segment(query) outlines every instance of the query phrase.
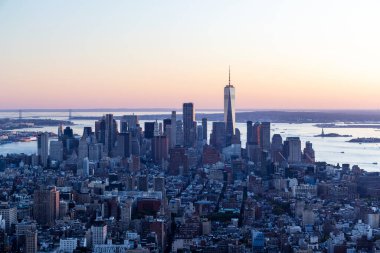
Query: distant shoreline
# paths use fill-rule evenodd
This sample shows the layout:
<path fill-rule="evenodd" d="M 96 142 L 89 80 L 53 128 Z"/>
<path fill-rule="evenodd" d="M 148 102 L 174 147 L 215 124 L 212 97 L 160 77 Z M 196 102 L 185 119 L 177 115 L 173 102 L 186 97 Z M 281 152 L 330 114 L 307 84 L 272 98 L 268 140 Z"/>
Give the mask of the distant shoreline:
<path fill-rule="evenodd" d="M 314 123 L 317 127 L 332 128 L 378 128 L 380 129 L 380 111 L 310 111 L 306 112 L 298 111 L 273 111 L 236 111 L 236 122 L 244 123 L 248 121 L 258 122 L 259 121 L 264 122 L 266 121 L 274 123 L 295 123 L 299 124 L 306 123 Z M 122 114 L 135 114 L 142 120 L 162 120 L 166 118 L 170 118 L 170 108 L 167 112 L 160 109 L 129 109 L 127 112 L 126 109 L 104 110 L 101 111 L 94 109 L 86 111 L 64 110 L 58 110 L 46 111 L 48 110 L 35 111 L 31 110 L 27 111 L 22 111 L 24 115 L 23 119 L 30 118 L 66 118 L 63 113 L 67 113 L 67 120 L 71 115 L 70 120 L 97 120 L 107 113 L 114 113 L 116 119 L 120 119 Z M 224 121 L 224 116 L 222 110 L 205 110 L 203 111 L 198 109 L 196 112 L 196 120 L 199 121 L 206 117 L 210 121 Z M 182 119 L 182 109 L 177 109 L 177 118 Z M 55 117 L 53 112 L 59 112 L 62 114 Z M 349 125 L 335 125 L 335 123 L 342 123 L 351 124 Z M 86 115 L 86 112 L 93 114 L 91 115 Z M 379 124 L 379 125 L 367 125 L 369 124 Z M 32 115 L 34 111 L 37 115 Z M 354 123 L 361 125 L 351 125 Z M 19 111 L 10 111 L 14 113 Z M 15 119 L 18 115 L 13 116 Z M 94 116 L 95 113 L 99 115 Z M 40 113 L 44 115 L 38 115 Z"/>

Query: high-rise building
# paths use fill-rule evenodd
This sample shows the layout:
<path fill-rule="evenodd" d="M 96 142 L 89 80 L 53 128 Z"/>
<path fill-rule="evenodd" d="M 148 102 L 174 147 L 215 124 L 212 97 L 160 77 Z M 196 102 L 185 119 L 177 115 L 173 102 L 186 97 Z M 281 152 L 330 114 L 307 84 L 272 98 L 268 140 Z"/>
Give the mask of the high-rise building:
<path fill-rule="evenodd" d="M 132 132 L 131 147 L 132 147 L 131 152 L 132 155 L 135 156 L 140 156 L 141 151 L 140 138 L 140 137 Z"/>
<path fill-rule="evenodd" d="M 58 141 L 60 140 L 56 141 L 50 141 L 50 159 L 53 161 L 62 162 L 63 160 L 63 145 L 62 141 Z"/>
<path fill-rule="evenodd" d="M 274 134 L 272 137 L 271 150 L 274 151 L 282 151 L 283 149 L 283 142 L 282 138 L 280 134 Z"/>
<path fill-rule="evenodd" d="M 253 140 L 253 129 L 252 127 L 253 123 L 252 121 L 248 121 L 246 122 L 247 126 L 247 144 L 252 144 Z"/>
<path fill-rule="evenodd" d="M 25 235 L 25 253 L 37 253 L 38 248 L 37 241 L 37 230 L 33 230 L 35 231 L 27 231 Z"/>
<path fill-rule="evenodd" d="M 261 133 L 261 124 L 260 122 L 256 122 L 252 127 L 252 144 L 257 145 L 262 146 L 261 143 L 261 137 L 260 139 Z"/>
<path fill-rule="evenodd" d="M 186 152 L 186 148 L 180 147 L 176 147 L 169 150 L 169 155 L 170 159 L 169 160 L 169 174 L 174 175 L 187 175 L 189 170 L 189 158 Z"/>
<path fill-rule="evenodd" d="M 79 140 L 78 151 L 78 160 L 81 162 L 84 158 L 89 156 L 89 146 L 87 142 L 86 138 L 82 137 L 80 141 Z"/>
<path fill-rule="evenodd" d="M 82 138 L 87 139 L 87 138 L 92 136 L 93 135 L 92 128 L 93 127 L 84 127 L 83 129 L 83 133 Z"/>
<path fill-rule="evenodd" d="M 203 164 L 207 164 L 211 165 L 216 163 L 220 161 L 220 152 L 215 148 L 211 146 L 207 145 L 206 145 L 203 150 L 202 157 L 202 162 Z"/>
<path fill-rule="evenodd" d="M 83 174 L 86 178 L 87 177 L 90 175 L 90 163 L 88 157 L 85 157 L 82 162 L 83 166 L 82 164 Z"/>
<path fill-rule="evenodd" d="M 163 135 L 159 136 L 154 136 L 154 138 L 152 140 L 152 154 L 153 162 L 160 165 L 163 160 L 167 160 L 168 156 L 168 137 Z"/>
<path fill-rule="evenodd" d="M 208 137 L 207 130 L 208 132 L 207 123 L 207 118 L 202 118 L 202 122 L 203 134 L 202 132 L 203 139 L 203 141 L 204 139 L 207 144 Z"/>
<path fill-rule="evenodd" d="M 163 122 L 163 132 L 165 135 L 169 135 L 168 130 L 167 132 L 168 127 L 167 129 L 168 125 L 170 129 L 171 125 L 171 118 L 166 118 L 168 119 L 164 119 Z"/>
<path fill-rule="evenodd" d="M 270 139 L 271 135 L 270 122 L 261 122 L 260 137 L 260 142 L 261 146 L 264 150 L 269 151 L 270 149 Z"/>
<path fill-rule="evenodd" d="M 23 253 L 24 252 L 36 253 L 38 248 L 37 247 L 37 227 L 35 223 L 31 221 L 27 220 L 24 220 L 17 224 L 16 225 L 16 232 L 17 248 L 19 249 L 23 249 Z"/>
<path fill-rule="evenodd" d="M 281 162 L 285 160 L 285 159 L 283 155 L 283 142 L 282 138 L 280 134 L 274 134 L 272 137 L 271 149 L 271 153 L 272 161 L 275 162 Z"/>
<path fill-rule="evenodd" d="M 103 116 L 101 119 L 95 122 L 95 134 L 97 142 L 100 143 L 104 144 L 105 142 L 105 120 Z"/>
<path fill-rule="evenodd" d="M 72 128 L 68 127 L 67 126 L 64 130 L 63 138 L 62 138 L 64 149 L 64 158 L 66 158 L 72 154 L 75 149 L 78 145 L 78 140 L 74 137 L 73 130 Z"/>
<path fill-rule="evenodd" d="M 145 122 L 144 125 L 144 138 L 148 139 L 152 139 L 154 136 L 155 126 L 155 122 Z"/>
<path fill-rule="evenodd" d="M 303 161 L 306 163 L 315 163 L 315 152 L 312 146 L 312 143 L 308 141 L 307 141 L 305 145 L 305 146 L 303 154 Z"/>
<path fill-rule="evenodd" d="M 183 119 L 184 139 L 184 146 L 187 147 L 194 147 L 195 143 L 196 134 L 196 130 L 195 125 L 196 127 L 195 116 L 194 107 L 193 103 L 184 103 L 183 106 Z"/>
<path fill-rule="evenodd" d="M 177 128 L 176 111 L 172 111 L 171 118 L 170 136 L 169 141 L 169 147 L 172 148 L 176 146 L 176 132 Z"/>
<path fill-rule="evenodd" d="M 184 146 L 184 139 L 183 122 L 181 120 L 177 120 L 176 125 L 176 146 Z"/>
<path fill-rule="evenodd" d="M 17 223 L 17 208 L 15 207 L 10 206 L 7 202 L 3 202 L 1 203 L 0 204 L 0 215 L 5 221 L 5 231 L 8 233 L 12 232 L 11 231 L 12 225 L 18 224 Z"/>
<path fill-rule="evenodd" d="M 113 114 L 106 114 L 105 117 L 105 141 L 104 146 L 105 144 L 105 150 L 108 155 L 111 155 L 113 149 L 115 145 L 117 133 L 118 133 L 116 120 L 113 118 Z"/>
<path fill-rule="evenodd" d="M 225 86 L 224 91 L 224 120 L 226 132 L 226 142 L 227 146 L 231 146 L 232 139 L 235 133 L 235 89 L 233 85 L 231 85 L 230 76 L 230 70 L 229 73 L 229 82 L 227 86 Z"/>
<path fill-rule="evenodd" d="M 210 136 L 210 145 L 217 149 L 217 150 L 222 151 L 223 148 L 226 147 L 226 131 L 225 126 L 226 126 L 224 122 L 213 122 L 212 127 L 212 132 Z"/>
<path fill-rule="evenodd" d="M 196 128 L 197 136 L 196 134 L 196 139 L 198 143 L 203 143 L 203 127 L 202 125 L 198 125 Z"/>
<path fill-rule="evenodd" d="M 105 244 L 107 237 L 107 226 L 104 222 L 104 221 L 97 219 L 94 223 L 91 228 L 92 240 L 92 244 L 93 246 L 98 245 Z"/>
<path fill-rule="evenodd" d="M 62 140 L 63 134 L 63 126 L 61 123 L 58 128 L 58 135 L 57 133 L 58 137 L 58 140 Z"/>
<path fill-rule="evenodd" d="M 55 186 L 52 187 L 42 188 L 34 191 L 33 200 L 34 204 L 33 207 L 33 211 L 34 217 L 38 224 L 50 226 L 54 224 L 55 220 L 59 214 L 59 195 L 60 195 Z"/>
<path fill-rule="evenodd" d="M 129 132 L 122 132 L 117 135 L 117 140 L 115 148 L 115 155 L 117 155 L 121 157 L 128 157 L 131 155 L 132 147 L 132 142 L 131 133 Z"/>
<path fill-rule="evenodd" d="M 120 221 L 126 223 L 128 225 L 131 220 L 132 216 L 132 201 L 128 200 L 128 201 L 120 203 Z"/>
<path fill-rule="evenodd" d="M 45 168 L 48 164 L 48 160 L 49 138 L 49 133 L 45 132 L 46 133 L 39 133 L 37 138 L 38 154 L 40 160 L 40 164 L 44 166 Z"/>
<path fill-rule="evenodd" d="M 158 136 L 162 134 L 160 134 L 160 130 L 159 123 L 157 121 L 157 119 L 154 124 L 154 136 Z"/>
<path fill-rule="evenodd" d="M 136 128 L 137 127 L 139 123 L 138 116 L 133 114 L 134 115 L 124 115 L 120 121 L 120 131 L 121 133 L 125 133 L 131 130 Z"/>
<path fill-rule="evenodd" d="M 301 161 L 302 156 L 301 147 L 301 142 L 299 137 L 287 137 L 286 141 L 284 143 L 284 155 L 288 162 L 289 163 L 300 163 Z"/>
<path fill-rule="evenodd" d="M 103 145 L 100 143 L 91 143 L 89 146 L 89 160 L 92 161 L 96 162 L 100 160 L 102 156 L 103 150 Z"/>

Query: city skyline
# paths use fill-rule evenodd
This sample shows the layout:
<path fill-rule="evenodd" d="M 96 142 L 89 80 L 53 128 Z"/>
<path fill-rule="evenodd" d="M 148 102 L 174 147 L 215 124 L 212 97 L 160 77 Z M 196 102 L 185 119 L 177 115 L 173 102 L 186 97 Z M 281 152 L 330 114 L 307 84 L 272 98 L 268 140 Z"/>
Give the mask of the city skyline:
<path fill-rule="evenodd" d="M 115 253 L 329 253 L 380 252 L 380 111 L 378 101 L 380 90 L 380 33 L 376 33 L 380 20 L 378 0 L 337 0 L 333 1 L 277 0 L 194 0 L 190 1 L 114 0 L 66 0 L 14 1 L 0 0 L 0 252 Z"/>
<path fill-rule="evenodd" d="M 227 84 L 227 66 L 231 65 L 233 82 L 238 89 L 236 109 L 378 109 L 377 95 L 380 91 L 378 69 L 380 52 L 379 48 L 380 36 L 375 32 L 380 18 L 376 12 L 380 4 L 376 1 L 365 1 L 359 5 L 356 1 L 319 1 L 315 3 L 300 1 L 289 2 L 267 1 L 248 1 L 224 2 L 217 6 L 213 1 L 184 3 L 173 1 L 158 4 L 146 1 L 132 2 L 127 1 L 110 3 L 95 1 L 90 3 L 73 1 L 57 2 L 46 1 L 23 3 L 3 0 L 0 4 L 1 21 L 0 26 L 1 39 L 0 84 L 4 91 L 0 95 L 0 109 L 35 108 L 125 108 L 180 107 L 182 101 L 192 101 L 196 108 L 212 109 L 223 108 L 220 88 Z"/>

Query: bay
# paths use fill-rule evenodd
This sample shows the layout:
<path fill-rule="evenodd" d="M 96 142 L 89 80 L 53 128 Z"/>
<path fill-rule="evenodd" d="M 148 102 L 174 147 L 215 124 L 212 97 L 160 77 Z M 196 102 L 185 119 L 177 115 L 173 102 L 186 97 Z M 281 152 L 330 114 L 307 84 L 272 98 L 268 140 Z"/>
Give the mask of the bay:
<path fill-rule="evenodd" d="M 333 128 L 325 129 L 325 133 L 337 133 L 341 135 L 352 135 L 352 137 L 314 137 L 321 133 L 321 128 L 316 127 L 315 124 L 299 124 L 277 123 L 271 123 L 271 134 L 281 134 L 284 140 L 288 137 L 297 136 L 301 138 L 303 148 L 306 141 L 312 142 L 316 155 L 316 161 L 325 161 L 331 164 L 337 164 L 348 163 L 351 165 L 358 165 L 363 169 L 370 171 L 380 171 L 380 165 L 374 163 L 380 163 L 380 144 L 374 143 L 349 143 L 347 141 L 353 138 L 364 137 L 373 137 L 380 138 L 380 131 L 370 128 Z M 0 155 L 5 155 L 8 153 L 19 153 L 32 154 L 37 152 L 37 141 L 23 142 L 0 145 Z M 68 116 L 68 112 L 27 112 L 23 113 L 23 118 L 46 118 L 67 120 Z M 82 135 L 84 126 L 89 126 L 94 128 L 95 121 L 91 120 L 73 120 L 75 125 L 71 126 L 75 134 Z M 115 116 L 128 115 L 134 113 L 138 115 L 170 114 L 170 111 L 153 111 L 148 110 L 144 111 L 118 111 L 112 112 Z M 245 147 L 246 139 L 246 123 L 237 123 L 236 125 L 239 129 L 241 133 L 242 146 Z M 17 131 L 40 131 L 57 132 L 57 127 L 44 127 L 42 128 L 34 128 L 20 129 Z M 75 116 L 97 116 L 101 117 L 105 112 L 93 112 L 75 112 Z M 18 118 L 18 112 L 0 112 L 0 118 L 8 117 L 11 118 Z M 208 136 L 210 135 L 212 127 L 212 122 L 208 122 Z M 144 127 L 144 120 L 140 120 L 141 127 Z M 211 111 L 198 111 L 198 113 L 206 113 Z M 213 112 L 222 112 L 220 111 L 212 111 Z"/>

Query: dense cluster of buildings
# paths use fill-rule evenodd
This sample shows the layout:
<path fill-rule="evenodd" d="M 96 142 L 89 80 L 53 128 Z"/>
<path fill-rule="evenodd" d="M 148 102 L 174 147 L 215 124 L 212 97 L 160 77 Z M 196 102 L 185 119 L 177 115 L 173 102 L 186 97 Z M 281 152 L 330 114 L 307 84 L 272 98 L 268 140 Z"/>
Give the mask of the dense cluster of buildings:
<path fill-rule="evenodd" d="M 50 139 L 48 133 L 39 133 L 37 140 L 37 155 L 16 154 L 0 157 L 0 252 L 59 252 L 66 253 L 93 252 L 97 253 L 202 252 L 208 253 L 283 252 L 307 253 L 316 252 L 380 252 L 379 206 L 380 186 L 380 177 L 378 173 L 367 173 L 356 166 L 345 165 L 335 166 L 315 161 L 315 154 L 311 142 L 302 147 L 299 137 L 289 137 L 283 140 L 280 134 L 272 134 L 270 122 L 247 122 L 246 146 L 242 148 L 239 130 L 235 128 L 235 87 L 229 83 L 224 90 L 224 122 L 212 122 L 211 136 L 208 136 L 207 119 L 197 122 L 193 103 L 184 103 L 182 116 L 173 111 L 170 117 L 162 121 L 145 122 L 141 126 L 137 115 L 126 115 L 119 121 L 115 120 L 112 114 L 106 114 L 95 123 L 95 129 L 85 127 L 81 136 L 75 135 L 70 127 L 59 127 L 56 139 Z"/>

